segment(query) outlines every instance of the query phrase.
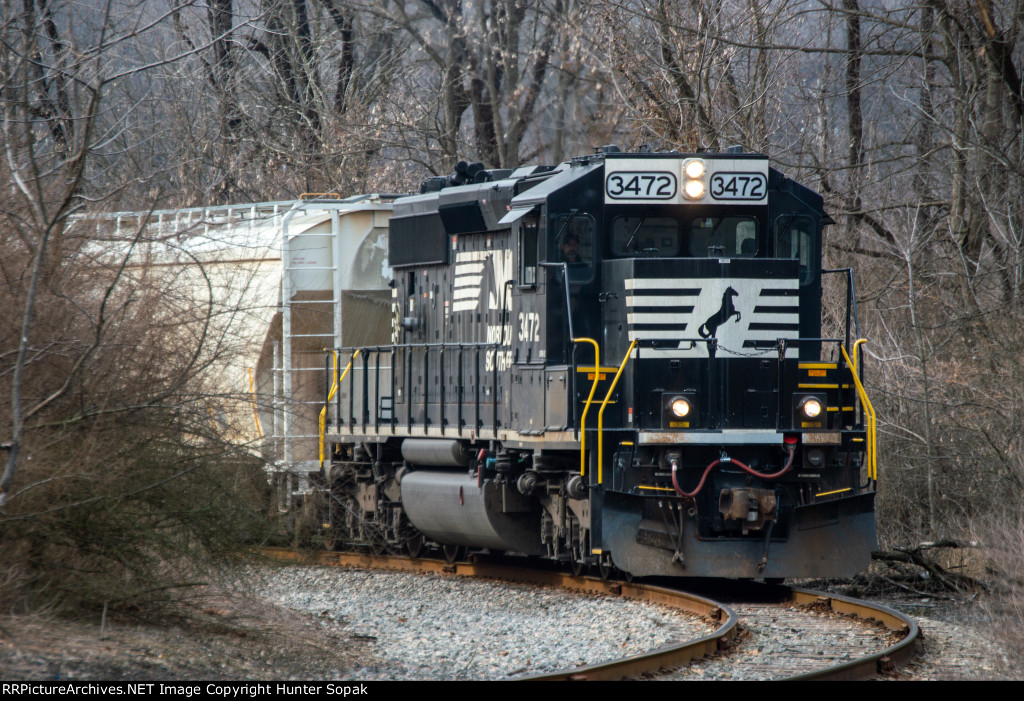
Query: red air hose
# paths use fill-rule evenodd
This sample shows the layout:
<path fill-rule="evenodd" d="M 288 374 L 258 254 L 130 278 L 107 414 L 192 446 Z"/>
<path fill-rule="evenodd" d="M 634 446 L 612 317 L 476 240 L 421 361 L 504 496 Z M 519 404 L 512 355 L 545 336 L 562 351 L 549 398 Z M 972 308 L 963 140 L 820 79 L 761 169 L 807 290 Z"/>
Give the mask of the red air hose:
<path fill-rule="evenodd" d="M 483 477 L 484 462 L 487 452 L 485 448 L 481 448 L 477 456 L 477 486 L 478 488 L 482 487 Z M 460 493 L 460 505 L 461 503 L 461 491 Z"/>
<path fill-rule="evenodd" d="M 780 477 L 791 469 L 795 453 L 795 444 L 787 444 L 786 447 L 789 453 L 786 463 L 780 471 L 770 474 L 759 473 L 740 461 L 730 458 L 720 458 L 713 461 L 706 467 L 696 488 L 691 492 L 686 492 L 681 489 L 677 480 L 677 473 L 678 461 L 673 460 L 671 476 L 673 485 L 678 495 L 688 498 L 693 498 L 701 491 L 710 472 L 718 465 L 723 462 L 734 464 L 753 476 L 763 479 L 774 479 Z"/>

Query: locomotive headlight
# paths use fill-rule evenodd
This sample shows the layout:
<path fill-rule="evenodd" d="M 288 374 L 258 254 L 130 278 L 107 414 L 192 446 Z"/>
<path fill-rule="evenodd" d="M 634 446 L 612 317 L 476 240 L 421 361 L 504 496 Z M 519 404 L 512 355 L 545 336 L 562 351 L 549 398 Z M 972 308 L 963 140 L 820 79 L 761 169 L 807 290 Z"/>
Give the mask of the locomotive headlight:
<path fill-rule="evenodd" d="M 804 416 L 811 419 L 817 418 L 822 413 L 823 409 L 822 403 L 816 398 L 810 397 L 801 402 L 800 409 Z"/>
<path fill-rule="evenodd" d="M 697 428 L 700 422 L 699 407 L 695 394 L 689 390 L 677 391 L 665 392 L 662 396 L 662 426 L 667 429 L 688 429 Z"/>
<path fill-rule="evenodd" d="M 793 428 L 798 429 L 821 430 L 826 429 L 826 395 L 822 393 L 799 393 L 793 395 L 792 414 Z"/>
<path fill-rule="evenodd" d="M 681 418 L 685 417 L 690 414 L 691 408 L 690 404 L 685 398 L 677 398 L 671 402 L 670 409 L 675 416 Z"/>
<path fill-rule="evenodd" d="M 706 188 L 704 180 L 707 172 L 706 165 L 704 161 L 700 159 L 691 159 L 684 163 L 682 169 L 682 173 L 684 181 L 683 188 L 683 193 L 686 198 L 692 200 L 698 200 L 703 198 L 705 194 Z"/>
<path fill-rule="evenodd" d="M 684 187 L 685 192 L 688 198 L 693 199 L 700 199 L 704 194 L 705 189 L 702 181 L 698 180 L 688 180 Z"/>

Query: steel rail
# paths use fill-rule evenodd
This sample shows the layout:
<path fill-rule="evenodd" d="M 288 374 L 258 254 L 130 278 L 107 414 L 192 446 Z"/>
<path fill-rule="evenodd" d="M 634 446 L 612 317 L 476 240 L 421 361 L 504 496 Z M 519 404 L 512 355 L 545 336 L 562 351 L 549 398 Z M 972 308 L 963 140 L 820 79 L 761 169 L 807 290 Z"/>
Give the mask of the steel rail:
<path fill-rule="evenodd" d="M 822 607 L 838 613 L 855 616 L 863 620 L 876 621 L 895 633 L 902 634 L 902 638 L 894 644 L 877 653 L 841 664 L 787 678 L 787 680 L 817 680 L 846 681 L 871 679 L 883 674 L 890 673 L 897 667 L 907 663 L 916 654 L 920 631 L 916 622 L 910 617 L 883 605 L 863 601 L 840 595 L 799 588 L 790 588 L 790 602 L 800 605 Z"/>
<path fill-rule="evenodd" d="M 485 561 L 448 563 L 440 560 L 344 552 L 325 552 L 284 548 L 263 548 L 261 552 L 274 559 L 308 565 L 343 566 L 414 573 L 448 574 L 546 586 L 607 595 L 666 606 L 691 613 L 717 624 L 717 629 L 709 635 L 628 657 L 541 675 L 515 677 L 516 680 L 569 680 L 590 681 L 619 680 L 680 666 L 728 648 L 740 631 L 738 615 L 726 605 L 692 593 L 673 588 L 572 575 L 564 572 L 525 568 Z M 778 587 L 783 596 L 774 598 L 779 603 L 822 609 L 879 623 L 891 632 L 902 636 L 900 640 L 879 652 L 818 670 L 782 678 L 787 681 L 808 680 L 858 680 L 871 679 L 893 671 L 913 658 L 917 651 L 919 628 L 914 619 L 885 606 L 840 595 L 800 588 Z M 749 582 L 748 586 L 763 589 L 764 585 Z"/>
<path fill-rule="evenodd" d="M 680 643 L 665 646 L 633 656 L 555 672 L 511 678 L 515 680 L 554 681 L 564 680 L 589 681 L 616 680 L 684 665 L 693 660 L 713 654 L 726 647 L 739 633 L 738 618 L 733 610 L 715 601 L 690 593 L 658 586 L 601 579 L 588 576 L 573 576 L 568 573 L 522 568 L 482 561 L 450 563 L 439 560 L 409 558 L 361 553 L 302 551 L 285 548 L 263 548 L 262 553 L 275 559 L 309 565 L 345 566 L 416 573 L 444 573 L 467 577 L 485 578 L 615 596 L 635 601 L 656 604 L 691 613 L 717 625 L 717 629 L 707 635 Z"/>

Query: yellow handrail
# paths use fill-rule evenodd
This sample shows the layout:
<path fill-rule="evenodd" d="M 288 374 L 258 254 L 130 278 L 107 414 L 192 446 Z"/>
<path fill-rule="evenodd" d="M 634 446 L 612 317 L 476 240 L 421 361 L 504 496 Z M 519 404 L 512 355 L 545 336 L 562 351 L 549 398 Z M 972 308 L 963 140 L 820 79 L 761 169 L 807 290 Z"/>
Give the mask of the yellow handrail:
<path fill-rule="evenodd" d="M 603 414 L 611 396 L 638 340 L 633 339 L 606 394 L 606 396 L 599 411 L 598 428 L 598 484 L 603 483 Z"/>
<path fill-rule="evenodd" d="M 876 416 L 874 408 L 869 399 L 857 372 L 856 366 L 844 347 L 840 344 L 840 349 L 851 370 L 851 374 L 858 392 L 859 397 L 865 410 L 865 414 L 867 418 L 867 459 L 868 477 L 877 482 L 877 455 L 876 432 Z M 854 348 L 856 354 L 857 347 L 866 339 L 861 339 L 856 342 Z"/>
<path fill-rule="evenodd" d="M 254 421 L 258 436 L 261 438 L 264 436 L 258 414 L 257 406 L 254 387 L 253 368 L 248 368 L 248 373 L 250 393 L 250 398 L 253 411 Z"/>
<path fill-rule="evenodd" d="M 859 347 L 867 342 L 867 339 L 861 338 L 854 342 L 853 348 L 853 354 L 852 359 L 853 367 L 855 372 L 859 373 Z"/>
<path fill-rule="evenodd" d="M 319 459 L 321 471 L 323 469 L 325 457 L 325 445 L 326 417 L 328 410 L 330 400 L 334 397 L 341 383 L 351 368 L 354 361 L 361 351 L 355 350 L 352 356 L 340 378 L 338 376 L 338 356 L 337 351 L 331 350 L 334 361 L 333 384 L 329 391 L 326 402 L 319 415 Z"/>
<path fill-rule="evenodd" d="M 588 342 L 594 346 L 595 354 L 594 378 L 590 393 L 584 407 L 580 424 L 581 435 L 580 464 L 580 474 L 583 478 L 585 471 L 586 417 L 596 390 L 597 385 L 600 380 L 600 357 L 599 344 L 594 339 L 583 337 L 573 339 L 573 343 Z"/>

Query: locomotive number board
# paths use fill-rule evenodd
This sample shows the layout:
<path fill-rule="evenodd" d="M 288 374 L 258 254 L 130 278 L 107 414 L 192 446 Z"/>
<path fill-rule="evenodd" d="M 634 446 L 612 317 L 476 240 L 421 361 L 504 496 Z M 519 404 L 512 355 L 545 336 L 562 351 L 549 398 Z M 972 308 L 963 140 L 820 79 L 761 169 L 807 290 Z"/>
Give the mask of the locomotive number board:
<path fill-rule="evenodd" d="M 607 158 L 605 165 L 605 204 L 702 204 L 725 203 L 740 205 L 762 205 L 767 204 L 768 160 L 764 158 L 737 159 L 712 157 L 635 158 Z M 704 170 L 694 178 L 692 174 L 701 168 L 690 168 L 689 176 L 687 166 L 694 161 L 700 161 Z"/>

